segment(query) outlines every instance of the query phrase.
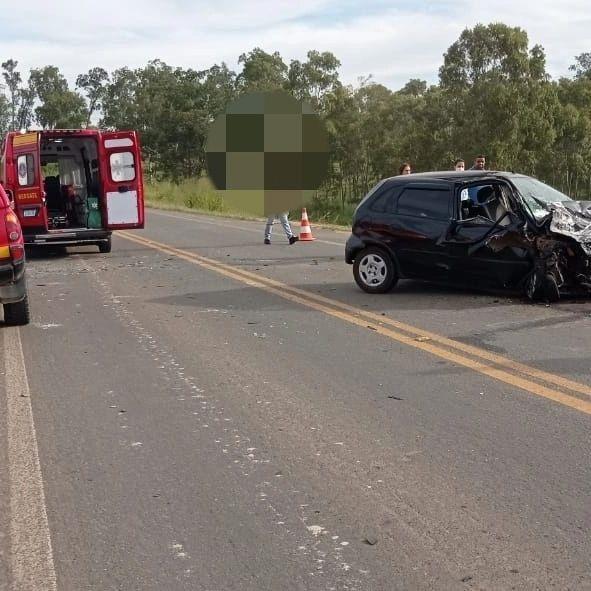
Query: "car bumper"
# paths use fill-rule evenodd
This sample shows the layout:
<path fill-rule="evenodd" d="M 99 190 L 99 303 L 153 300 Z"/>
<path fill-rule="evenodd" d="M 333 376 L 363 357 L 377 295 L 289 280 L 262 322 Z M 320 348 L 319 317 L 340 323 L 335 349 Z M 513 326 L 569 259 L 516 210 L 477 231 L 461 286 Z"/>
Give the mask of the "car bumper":
<path fill-rule="evenodd" d="M 358 252 L 365 248 L 365 243 L 359 238 L 355 235 L 351 234 L 346 243 L 345 248 L 345 260 L 347 264 L 353 264 L 354 261 Z"/>
<path fill-rule="evenodd" d="M 16 265 L 10 264 L 0 264 L 0 304 L 20 302 L 25 297 L 26 293 L 26 282 L 23 262 Z"/>
<path fill-rule="evenodd" d="M 24 235 L 25 244 L 32 246 L 71 246 L 89 244 L 94 244 L 108 239 L 113 233 L 109 230 L 83 229 L 74 231 L 62 230 L 50 231 L 46 233 L 36 234 L 28 233 Z"/>

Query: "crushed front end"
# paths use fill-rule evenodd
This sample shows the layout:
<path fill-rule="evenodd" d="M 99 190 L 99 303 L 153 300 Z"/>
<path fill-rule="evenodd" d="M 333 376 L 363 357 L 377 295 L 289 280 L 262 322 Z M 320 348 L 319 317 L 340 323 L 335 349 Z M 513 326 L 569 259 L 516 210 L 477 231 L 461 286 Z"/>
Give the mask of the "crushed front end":
<path fill-rule="evenodd" d="M 487 242 L 487 246 L 497 252 L 507 248 L 521 249 L 526 252 L 531 264 L 531 270 L 522 278 L 521 285 L 529 299 L 535 300 L 556 301 L 562 296 L 580 296 L 591 295 L 591 202 L 584 215 L 589 217 L 584 221 L 583 214 L 579 212 L 575 215 L 571 214 L 571 209 L 559 204 L 552 208 L 544 223 L 539 225 L 528 222 L 517 223 L 491 236 Z"/>
<path fill-rule="evenodd" d="M 567 240 L 567 246 L 560 249 L 567 252 L 569 264 L 567 270 L 572 287 L 578 293 L 591 294 L 591 201 L 567 201 L 553 204 L 551 208 L 552 215 L 549 230 L 553 236 L 562 238 Z"/>

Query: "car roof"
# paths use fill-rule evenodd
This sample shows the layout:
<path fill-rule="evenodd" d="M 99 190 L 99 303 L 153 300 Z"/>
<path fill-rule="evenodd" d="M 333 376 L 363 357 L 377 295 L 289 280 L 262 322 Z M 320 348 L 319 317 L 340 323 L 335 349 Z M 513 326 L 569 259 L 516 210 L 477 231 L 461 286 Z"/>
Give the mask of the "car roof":
<path fill-rule="evenodd" d="M 523 175 L 507 171 L 471 170 L 465 171 L 434 171 L 419 173 L 413 173 L 409 175 L 398 175 L 385 179 L 389 184 L 422 182 L 420 181 L 441 180 L 455 182 L 468 182 L 479 179 L 502 178 L 508 178 L 523 177 Z"/>

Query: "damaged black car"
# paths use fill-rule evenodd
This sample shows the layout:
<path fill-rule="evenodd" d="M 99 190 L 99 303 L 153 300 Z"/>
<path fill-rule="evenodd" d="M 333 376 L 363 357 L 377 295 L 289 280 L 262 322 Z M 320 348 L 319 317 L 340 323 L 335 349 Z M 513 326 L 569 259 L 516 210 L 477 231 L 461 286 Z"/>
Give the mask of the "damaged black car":
<path fill-rule="evenodd" d="M 354 277 L 360 288 L 369 293 L 385 293 L 392 289 L 400 278 L 416 279 L 493 291 L 504 290 L 521 293 L 532 299 L 555 301 L 562 296 L 587 295 L 591 294 L 591 202 L 575 200 L 532 177 L 508 172 L 466 171 L 462 172 L 433 172 L 398 176 L 383 180 L 370 190 L 355 210 L 351 235 L 346 244 L 345 261 L 353 266 Z"/>

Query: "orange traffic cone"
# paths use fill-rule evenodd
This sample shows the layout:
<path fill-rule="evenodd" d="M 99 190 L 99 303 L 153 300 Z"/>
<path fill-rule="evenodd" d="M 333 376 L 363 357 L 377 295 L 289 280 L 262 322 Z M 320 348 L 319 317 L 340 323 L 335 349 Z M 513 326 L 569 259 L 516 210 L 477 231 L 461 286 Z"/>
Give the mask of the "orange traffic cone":
<path fill-rule="evenodd" d="M 315 240 L 312 234 L 310 225 L 307 214 L 305 206 L 302 210 L 302 217 L 300 227 L 299 241 L 311 241 Z"/>

